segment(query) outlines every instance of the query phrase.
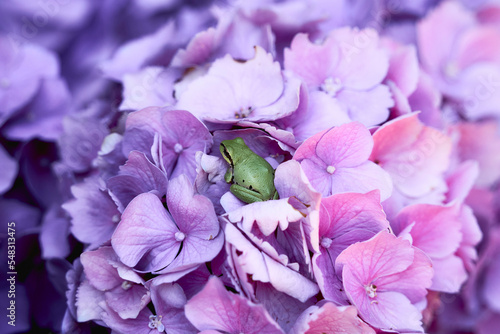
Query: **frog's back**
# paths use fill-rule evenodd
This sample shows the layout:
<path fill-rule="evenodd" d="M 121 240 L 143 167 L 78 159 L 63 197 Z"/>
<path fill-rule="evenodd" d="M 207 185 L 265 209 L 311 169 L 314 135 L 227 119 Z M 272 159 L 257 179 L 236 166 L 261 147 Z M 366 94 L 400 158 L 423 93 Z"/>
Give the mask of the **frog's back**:
<path fill-rule="evenodd" d="M 274 170 L 270 164 L 263 158 L 255 154 L 252 159 L 263 159 L 257 163 L 245 163 L 239 164 L 234 167 L 234 173 L 235 177 L 233 181 L 235 183 L 251 190 L 258 190 L 263 196 L 268 197 L 272 196 L 275 192 L 274 183 Z M 265 184 L 272 185 L 269 187 L 265 187 L 262 189 L 253 189 L 252 184 Z M 246 175 L 243 177 L 236 177 L 239 175 Z"/>

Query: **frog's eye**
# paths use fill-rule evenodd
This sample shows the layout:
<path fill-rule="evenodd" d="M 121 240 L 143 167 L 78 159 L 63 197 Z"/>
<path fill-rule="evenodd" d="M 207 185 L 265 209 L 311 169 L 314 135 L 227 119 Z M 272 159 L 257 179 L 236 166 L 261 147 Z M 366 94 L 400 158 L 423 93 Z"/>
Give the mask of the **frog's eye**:
<path fill-rule="evenodd" d="M 234 140 L 235 142 L 241 145 L 246 145 L 244 141 L 241 137 L 236 137 Z"/>

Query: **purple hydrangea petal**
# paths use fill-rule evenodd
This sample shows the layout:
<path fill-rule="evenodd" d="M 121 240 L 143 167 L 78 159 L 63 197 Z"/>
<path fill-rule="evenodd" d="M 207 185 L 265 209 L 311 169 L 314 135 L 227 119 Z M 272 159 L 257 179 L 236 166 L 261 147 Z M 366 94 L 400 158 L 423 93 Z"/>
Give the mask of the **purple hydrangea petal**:
<path fill-rule="evenodd" d="M 199 167 L 197 168 L 198 172 L 194 185 L 197 192 L 202 195 L 210 199 L 217 214 L 223 214 L 224 210 L 221 205 L 222 203 L 221 198 L 225 193 L 229 192 L 230 186 L 224 179 L 224 176 L 227 170 L 227 163 L 221 158 L 207 155 L 200 151 L 196 153 L 195 158 Z"/>
<path fill-rule="evenodd" d="M 165 52 L 166 47 L 170 45 L 175 39 L 175 25 L 173 21 L 170 21 L 155 32 L 155 33 L 129 42 L 120 47 L 114 55 L 112 59 L 106 61 L 101 64 L 101 68 L 107 76 L 116 80 L 120 81 L 126 73 L 135 72 L 141 69 L 144 65 L 148 65 L 154 58 Z"/>
<path fill-rule="evenodd" d="M 116 269 L 111 265 L 110 261 L 120 261 L 111 247 L 102 247 L 94 251 L 83 252 L 80 258 L 87 278 L 94 287 L 102 291 L 110 290 L 121 284 L 122 280 L 119 275 Z"/>
<path fill-rule="evenodd" d="M 125 74 L 123 77 L 123 100 L 119 108 L 121 110 L 137 110 L 152 106 L 169 106 L 175 104 L 175 100 L 173 94 L 174 83 L 181 75 L 180 70 L 171 68 L 166 68 L 154 66 L 149 66 L 136 73 Z"/>
<path fill-rule="evenodd" d="M 247 275 L 252 275 L 253 280 L 259 281 L 272 284 L 274 288 L 304 302 L 316 294 L 319 290 L 316 284 L 311 281 L 294 270 L 277 261 L 257 248 L 236 229 L 232 224 L 228 223 L 225 228 L 225 233 L 226 241 L 234 247 L 237 251 L 237 258 L 232 260 L 238 262 Z"/>
<path fill-rule="evenodd" d="M 160 276 L 152 280 L 151 287 L 151 295 L 153 303 L 155 307 L 156 316 L 161 319 L 161 324 L 166 328 L 166 332 L 176 334 L 194 333 L 196 331 L 193 325 L 187 320 L 184 309 L 187 302 L 186 296 L 180 285 L 176 283 L 163 283 Z"/>
<path fill-rule="evenodd" d="M 25 44 L 21 46 L 17 46 L 8 36 L 2 35 L 0 38 L 0 49 L 2 49 L 2 59 L 0 67 L 0 76 L 2 80 L 0 87 L 0 102 L 4 111 L 0 116 L 0 124 L 2 124 L 8 119 L 10 115 L 28 102 L 37 92 L 43 78 L 55 78 L 59 73 L 59 64 L 55 54 L 41 47 L 30 44 Z"/>
<path fill-rule="evenodd" d="M 110 328 L 114 331 L 121 333 L 128 334 L 150 334 L 156 330 L 149 327 L 150 321 L 152 314 L 148 308 L 144 308 L 135 319 L 123 319 L 104 302 L 101 302 L 98 304 L 101 308 L 101 318 L 104 323 Z"/>
<path fill-rule="evenodd" d="M 316 302 L 316 297 L 312 297 L 304 303 L 288 295 L 275 290 L 270 284 L 257 282 L 255 285 L 255 296 L 259 303 L 263 305 L 273 319 L 276 319 L 276 321 L 286 333 L 288 333 L 298 316 L 307 308 Z"/>
<path fill-rule="evenodd" d="M 68 212 L 71 217 L 71 231 L 76 238 L 81 241 L 96 246 L 108 240 L 111 236 L 116 226 L 120 219 L 120 213 L 115 204 L 107 192 L 101 189 L 99 178 L 94 176 L 86 179 L 82 182 L 71 187 L 71 192 L 75 198 L 63 204 L 62 207 Z"/>
<path fill-rule="evenodd" d="M 100 303 L 104 302 L 105 298 L 104 293 L 93 287 L 88 280 L 84 280 L 78 287 L 76 294 L 76 299 L 75 303 L 76 307 L 76 320 L 79 322 L 85 322 L 91 320 L 97 320 L 101 319 L 102 307 L 98 306 Z"/>
<path fill-rule="evenodd" d="M 179 229 L 165 209 L 159 198 L 151 193 L 145 193 L 139 195 L 132 200 L 124 211 L 122 215 L 121 221 L 114 232 L 111 240 L 113 248 L 123 263 L 131 267 L 135 267 L 139 270 L 144 271 L 154 271 L 162 269 L 173 261 L 179 250 L 182 240 L 177 240 L 175 236 Z"/>
<path fill-rule="evenodd" d="M 212 137 L 205 125 L 188 112 L 183 110 L 169 110 L 156 107 L 150 107 L 131 113 L 127 119 L 126 131 L 124 135 L 124 139 L 123 150 L 126 155 L 133 150 L 137 150 L 144 153 L 149 152 L 154 142 L 155 134 L 161 135 L 162 144 L 161 151 L 163 155 L 162 159 L 169 178 L 172 178 L 182 174 L 188 175 L 190 180 L 194 181 L 196 174 L 196 164 L 195 155 L 197 151 L 201 151 L 205 152 L 211 147 L 212 141 Z"/>
<path fill-rule="evenodd" d="M 3 170 L 0 176 L 0 195 L 6 192 L 10 189 L 13 184 L 18 171 L 18 165 L 16 160 L 9 156 L 9 155 L 0 144 L 0 165 L 3 166 Z"/>
<path fill-rule="evenodd" d="M 151 163 L 143 153 L 134 150 L 130 154 L 126 164 L 120 168 L 119 174 L 107 180 L 106 184 L 112 196 L 118 200 L 119 208 L 122 212 L 133 198 L 142 193 L 150 192 L 156 195 L 160 198 L 166 194 L 167 184 L 168 183 L 166 175 L 158 167 Z"/>
<path fill-rule="evenodd" d="M 394 102 L 392 98 L 391 93 L 388 87 L 384 85 L 378 85 L 371 89 L 366 91 L 345 90 L 338 93 L 337 98 L 340 105 L 344 106 L 344 109 L 347 110 L 349 117 L 354 121 L 358 121 L 368 126 L 380 124 L 387 120 L 389 113 L 389 108 L 394 107 Z"/>
<path fill-rule="evenodd" d="M 181 176 L 171 181 L 167 193 L 167 205 L 174 220 L 178 228 L 179 236 L 175 235 L 178 239 L 183 236 L 182 243 L 182 249 L 167 269 L 161 272 L 169 272 L 188 266 L 195 266 L 201 263 L 212 260 L 219 252 L 223 245 L 224 237 L 212 204 L 209 199 L 201 195 L 195 194 L 191 184 L 185 175 Z"/>
<path fill-rule="evenodd" d="M 5 124 L 3 131 L 6 137 L 12 140 L 28 141 L 33 138 L 39 138 L 43 140 L 50 141 L 58 139 L 63 130 L 62 122 L 64 116 L 71 109 L 70 100 L 70 92 L 64 81 L 60 79 L 52 79 L 47 79 L 41 80 L 40 87 L 37 93 L 29 104 L 23 108 L 23 110 Z"/>
<path fill-rule="evenodd" d="M 204 289 L 188 301 L 185 308 L 186 316 L 197 329 L 201 331 L 206 330 L 217 330 L 232 333 L 283 333 L 283 330 L 272 319 L 263 306 L 255 304 L 238 295 L 228 292 L 224 287 L 221 281 L 215 277 L 211 277 Z"/>
<path fill-rule="evenodd" d="M 99 120 L 93 118 L 75 117 L 66 117 L 63 122 L 64 133 L 60 136 L 58 140 L 62 162 L 76 172 L 83 172 L 89 169 L 92 165 L 93 160 L 95 159 L 108 132 L 108 128 Z"/>
<path fill-rule="evenodd" d="M 229 55 L 214 62 L 206 75 L 192 82 L 187 89 L 179 98 L 177 108 L 189 110 L 197 117 L 215 122 L 234 122 L 240 119 L 246 119 L 252 121 L 258 121 L 273 120 L 284 116 L 294 111 L 298 107 L 299 88 L 300 84 L 297 80 L 291 79 L 285 81 L 278 63 L 274 62 L 271 56 L 260 47 L 256 47 L 255 57 L 243 63 L 235 61 Z"/>
<path fill-rule="evenodd" d="M 42 225 L 39 238 L 42 251 L 42 256 L 44 259 L 57 258 L 64 258 L 69 255 L 71 248 L 68 239 L 70 231 L 70 223 L 68 218 L 64 211 L 59 205 L 53 206 L 46 212 L 42 222 Z"/>

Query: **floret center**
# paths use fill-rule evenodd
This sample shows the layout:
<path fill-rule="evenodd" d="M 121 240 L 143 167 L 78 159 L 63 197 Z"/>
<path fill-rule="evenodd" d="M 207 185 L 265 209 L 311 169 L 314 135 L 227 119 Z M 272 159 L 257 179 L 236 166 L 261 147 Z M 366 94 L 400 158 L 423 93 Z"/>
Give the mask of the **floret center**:
<path fill-rule="evenodd" d="M 367 294 L 370 298 L 375 298 L 377 295 L 376 290 L 377 292 L 377 286 L 374 284 L 372 283 L 368 285 L 365 285 L 365 290 Z"/>
<path fill-rule="evenodd" d="M 321 84 L 320 88 L 329 95 L 331 96 L 335 96 L 343 87 L 342 83 L 340 78 L 333 78 L 329 77 Z"/>
<path fill-rule="evenodd" d="M 165 326 L 162 324 L 161 319 L 162 321 L 162 316 L 150 315 L 149 318 L 149 322 L 148 327 L 151 329 L 157 329 L 160 333 L 165 331 Z"/>

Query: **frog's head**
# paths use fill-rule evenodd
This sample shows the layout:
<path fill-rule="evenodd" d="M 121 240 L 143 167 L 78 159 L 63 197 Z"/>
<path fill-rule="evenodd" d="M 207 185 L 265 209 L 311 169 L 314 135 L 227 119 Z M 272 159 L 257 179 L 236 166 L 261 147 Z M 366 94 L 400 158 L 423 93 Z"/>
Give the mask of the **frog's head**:
<path fill-rule="evenodd" d="M 243 139 L 239 137 L 235 138 L 236 139 L 222 141 L 220 145 L 220 151 L 224 159 L 232 166 L 238 161 L 242 152 L 242 148 L 247 147 Z"/>

